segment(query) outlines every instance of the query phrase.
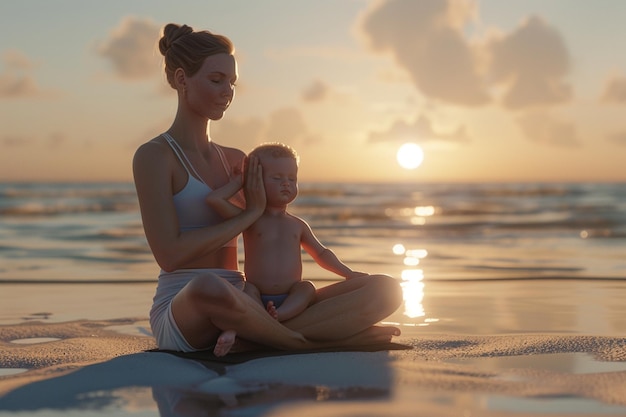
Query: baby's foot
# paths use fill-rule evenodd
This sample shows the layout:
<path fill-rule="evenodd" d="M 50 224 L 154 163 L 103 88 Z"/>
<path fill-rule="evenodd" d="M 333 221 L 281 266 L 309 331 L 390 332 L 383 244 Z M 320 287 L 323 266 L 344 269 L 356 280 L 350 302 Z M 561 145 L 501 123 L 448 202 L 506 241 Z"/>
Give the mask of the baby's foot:
<path fill-rule="evenodd" d="M 227 330 L 222 332 L 218 338 L 215 345 L 213 352 L 216 356 L 220 357 L 226 355 L 230 351 L 234 344 L 236 339 L 236 332 L 233 330 Z"/>
<path fill-rule="evenodd" d="M 273 301 L 268 301 L 266 308 L 267 312 L 275 319 L 277 320 L 278 318 L 278 313 Z"/>

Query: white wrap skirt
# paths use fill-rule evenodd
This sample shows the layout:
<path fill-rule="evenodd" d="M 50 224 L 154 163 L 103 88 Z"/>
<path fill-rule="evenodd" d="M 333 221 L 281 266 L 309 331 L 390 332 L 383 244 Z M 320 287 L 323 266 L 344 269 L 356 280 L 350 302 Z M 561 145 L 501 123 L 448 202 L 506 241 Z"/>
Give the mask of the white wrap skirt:
<path fill-rule="evenodd" d="M 226 280 L 242 291 L 245 283 L 242 271 L 223 269 L 182 269 L 177 271 L 169 272 L 161 271 L 158 278 L 158 283 L 152 306 L 150 313 L 150 324 L 159 349 L 186 352 L 191 352 L 199 350 L 194 348 L 186 341 L 174 319 L 171 308 L 172 301 L 176 294 L 190 281 L 194 278 L 210 273 L 214 274 Z"/>

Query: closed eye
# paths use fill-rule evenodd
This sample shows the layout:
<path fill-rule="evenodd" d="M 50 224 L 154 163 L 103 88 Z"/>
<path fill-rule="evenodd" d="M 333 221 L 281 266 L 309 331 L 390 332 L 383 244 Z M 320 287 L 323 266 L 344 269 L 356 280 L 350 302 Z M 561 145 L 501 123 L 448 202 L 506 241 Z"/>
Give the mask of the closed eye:
<path fill-rule="evenodd" d="M 214 83 L 219 83 L 223 82 L 228 79 L 227 78 L 226 74 L 219 72 L 215 73 L 212 73 L 211 76 L 210 80 Z M 237 84 L 236 85 L 237 78 L 233 78 L 229 80 L 228 81 L 230 85 L 230 86 L 234 88 Z"/>

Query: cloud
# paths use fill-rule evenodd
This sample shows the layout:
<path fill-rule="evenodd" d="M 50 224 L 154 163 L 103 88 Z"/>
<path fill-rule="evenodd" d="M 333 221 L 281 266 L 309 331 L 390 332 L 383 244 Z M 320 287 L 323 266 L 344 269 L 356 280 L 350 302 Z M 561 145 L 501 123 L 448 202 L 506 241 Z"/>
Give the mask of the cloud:
<path fill-rule="evenodd" d="M 332 102 L 342 107 L 354 104 L 354 95 L 349 86 L 337 87 L 316 79 L 309 84 L 301 91 L 300 95 L 301 101 L 307 104 L 324 103 Z"/>
<path fill-rule="evenodd" d="M 31 76 L 25 75 L 17 75 L 4 73 L 0 75 L 0 98 L 34 97 L 40 95 L 40 90 L 35 80 Z"/>
<path fill-rule="evenodd" d="M 120 22 L 119 26 L 113 29 L 108 38 L 97 45 L 97 53 L 111 62 L 116 75 L 123 79 L 130 80 L 140 80 L 152 77 L 161 71 L 161 61 L 157 46 L 161 27 L 151 20 L 132 17 L 126 17 Z"/>
<path fill-rule="evenodd" d="M 40 65 L 33 61 L 20 51 L 15 49 L 11 49 L 6 51 L 2 55 L 2 60 L 5 67 L 10 71 L 29 71 L 36 68 Z"/>
<path fill-rule="evenodd" d="M 46 140 L 47 147 L 50 149 L 59 149 L 63 147 L 66 143 L 67 142 L 67 138 L 64 134 L 57 132 L 55 132 L 50 134 L 48 138 Z"/>
<path fill-rule="evenodd" d="M 268 126 L 264 139 L 266 141 L 280 141 L 288 144 L 303 143 L 309 144 L 318 141 L 310 133 L 303 117 L 299 110 L 294 107 L 289 107 L 274 111 L 270 116 Z"/>
<path fill-rule="evenodd" d="M 609 141 L 621 146 L 626 146 L 626 130 L 622 130 L 624 131 L 615 132 L 608 135 L 607 138 Z"/>
<path fill-rule="evenodd" d="M 457 105 L 476 106 L 488 104 L 497 96 L 502 94 L 501 102 L 509 109 L 518 109 L 540 105 L 556 105 L 572 98 L 571 86 L 564 81 L 570 68 L 569 52 L 559 32 L 538 17 L 531 17 L 525 20 L 513 31 L 507 34 L 492 30 L 480 40 L 478 33 L 470 40 L 469 25 L 475 20 L 478 10 L 475 2 L 468 0 L 386 0 L 375 2 L 359 17 L 357 28 L 369 48 L 375 53 L 391 53 L 397 64 L 407 72 L 416 88 L 430 98 Z"/>
<path fill-rule="evenodd" d="M 306 87 L 302 94 L 302 99 L 306 102 L 315 102 L 322 101 L 328 97 L 330 93 L 330 88 L 327 84 L 322 81 L 318 80 L 314 80 L 310 85 Z"/>
<path fill-rule="evenodd" d="M 407 71 L 416 87 L 429 97 L 452 103 L 473 106 L 485 104 L 490 101 L 485 84 L 479 73 L 474 49 L 464 37 L 462 26 L 474 16 L 471 2 L 462 0 L 456 1 L 425 0 L 419 1 L 409 0 L 377 1 L 366 10 L 359 20 L 359 29 L 371 49 L 376 52 L 390 52 L 398 64 Z"/>
<path fill-rule="evenodd" d="M 539 144 L 566 147 L 572 147 L 580 145 L 580 141 L 577 137 L 575 128 L 573 123 L 558 120 L 552 116 L 544 112 L 533 111 L 519 116 L 517 120 L 520 127 L 525 136 L 530 140 Z"/>
<path fill-rule="evenodd" d="M 561 103 L 570 99 L 572 95 L 571 87 L 563 81 L 569 70 L 570 64 L 569 52 L 560 34 L 538 17 L 533 16 L 526 20 L 514 31 L 507 35 L 495 37 L 491 39 L 488 47 L 491 55 L 490 75 L 494 83 L 507 85 L 503 100 L 504 106 L 515 109 L 538 105 L 547 105 Z"/>
<path fill-rule="evenodd" d="M 409 141 L 426 142 L 436 140 L 441 140 L 449 142 L 465 143 L 470 141 L 465 126 L 459 126 L 454 130 L 447 132 L 436 131 L 431 120 L 424 115 L 420 115 L 411 122 L 401 119 L 396 120 L 386 131 L 369 132 L 368 139 L 369 142 L 402 142 Z"/>
<path fill-rule="evenodd" d="M 6 135 L 0 138 L 0 142 L 3 147 L 12 148 L 16 148 L 21 147 L 28 146 L 34 143 L 33 137 L 18 136 L 10 135 Z"/>
<path fill-rule="evenodd" d="M 0 145 L 6 148 L 21 148 L 33 146 L 39 147 L 43 144 L 48 149 L 52 150 L 61 148 L 67 142 L 67 137 L 59 132 L 51 133 L 46 137 L 36 138 L 31 136 L 17 135 L 6 135 L 0 138 Z"/>
<path fill-rule="evenodd" d="M 601 96 L 601 101 L 607 103 L 626 104 L 626 77 L 622 76 L 614 76 L 608 79 L 604 87 L 604 90 Z"/>
<path fill-rule="evenodd" d="M 266 128 L 266 123 L 259 118 L 237 119 L 229 117 L 216 122 L 211 122 L 211 135 L 217 143 L 240 148 L 247 153 L 255 146 L 261 142 L 263 134 Z"/>
<path fill-rule="evenodd" d="M 307 145 L 317 143 L 320 139 L 311 134 L 301 112 L 294 106 L 277 110 L 270 114 L 266 119 L 252 118 L 241 120 L 231 118 L 225 119 L 212 123 L 211 128 L 212 135 L 218 143 L 238 147 L 247 152 L 257 145 L 264 142 L 282 142 L 294 146 L 298 144 Z"/>
<path fill-rule="evenodd" d="M 0 99 L 29 98 L 48 98 L 57 96 L 59 93 L 52 90 L 45 90 L 40 88 L 36 80 L 30 72 L 39 66 L 20 51 L 14 50 L 7 50 L 1 56 L 4 69 L 0 74 Z"/>

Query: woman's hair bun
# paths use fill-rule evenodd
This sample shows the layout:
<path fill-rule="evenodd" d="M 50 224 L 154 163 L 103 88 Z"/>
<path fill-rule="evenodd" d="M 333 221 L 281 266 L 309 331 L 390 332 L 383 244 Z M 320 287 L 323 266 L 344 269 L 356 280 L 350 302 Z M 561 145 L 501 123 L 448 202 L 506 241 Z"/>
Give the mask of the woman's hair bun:
<path fill-rule="evenodd" d="M 173 23 L 169 23 L 164 27 L 163 31 L 163 35 L 159 42 L 159 49 L 162 55 L 165 55 L 175 41 L 184 36 L 193 33 L 193 28 L 187 25 L 180 25 Z"/>

